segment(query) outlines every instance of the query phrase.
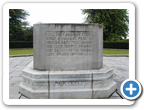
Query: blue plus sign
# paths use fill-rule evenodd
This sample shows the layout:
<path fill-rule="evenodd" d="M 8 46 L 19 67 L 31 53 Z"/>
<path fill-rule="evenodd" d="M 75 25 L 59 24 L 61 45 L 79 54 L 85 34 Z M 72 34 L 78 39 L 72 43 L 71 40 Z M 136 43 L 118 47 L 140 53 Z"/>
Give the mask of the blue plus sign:
<path fill-rule="evenodd" d="M 137 83 L 133 81 L 129 81 L 125 83 L 123 87 L 123 91 L 126 96 L 129 97 L 135 97 L 139 92 L 139 87 Z"/>

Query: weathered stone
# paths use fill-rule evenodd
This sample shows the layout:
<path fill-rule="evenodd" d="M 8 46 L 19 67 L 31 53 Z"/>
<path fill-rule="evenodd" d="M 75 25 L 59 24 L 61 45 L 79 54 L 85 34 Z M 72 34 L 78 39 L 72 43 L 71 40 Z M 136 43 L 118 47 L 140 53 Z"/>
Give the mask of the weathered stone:
<path fill-rule="evenodd" d="M 67 71 L 40 71 L 33 69 L 33 65 L 31 62 L 23 71 L 23 76 L 22 74 L 23 80 L 23 81 L 20 86 L 20 93 L 21 93 L 29 98 L 33 98 L 35 99 L 40 98 L 40 99 L 44 98 L 57 99 L 64 99 L 62 98 L 69 99 L 82 99 L 101 98 L 107 98 L 114 92 L 116 88 L 116 84 L 113 80 L 113 78 L 112 69 L 106 66 L 103 67 L 103 69 L 91 70 L 87 70 Z"/>
<path fill-rule="evenodd" d="M 34 26 L 34 38 L 33 36 L 34 42 L 34 68 L 40 70 L 74 70 L 93 69 L 97 69 L 102 67 L 103 65 L 103 30 L 102 25 L 98 24 L 37 24 L 35 25 Z"/>
<path fill-rule="evenodd" d="M 35 24 L 34 27 L 34 64 L 30 63 L 23 71 L 22 76 L 23 80 L 19 87 L 21 93 L 28 98 L 41 99 L 83 99 L 108 98 L 116 89 L 116 84 L 113 80 L 113 69 L 103 64 L 103 30 L 102 25 L 98 24 Z"/>

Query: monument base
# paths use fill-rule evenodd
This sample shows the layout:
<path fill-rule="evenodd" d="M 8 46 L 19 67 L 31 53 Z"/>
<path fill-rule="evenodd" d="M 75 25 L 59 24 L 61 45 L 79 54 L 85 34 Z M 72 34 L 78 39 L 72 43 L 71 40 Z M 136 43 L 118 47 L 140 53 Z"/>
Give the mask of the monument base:
<path fill-rule="evenodd" d="M 19 89 L 20 93 L 29 98 L 34 99 L 96 99 L 109 98 L 109 97 L 116 89 L 116 84 L 113 80 L 113 69 L 108 67 L 109 66 L 104 65 L 103 68 L 95 70 L 80 70 L 74 71 L 76 70 L 62 71 L 41 71 L 33 69 L 33 62 L 31 62 L 23 71 L 23 72 L 22 76 L 23 80 L 19 87 Z"/>

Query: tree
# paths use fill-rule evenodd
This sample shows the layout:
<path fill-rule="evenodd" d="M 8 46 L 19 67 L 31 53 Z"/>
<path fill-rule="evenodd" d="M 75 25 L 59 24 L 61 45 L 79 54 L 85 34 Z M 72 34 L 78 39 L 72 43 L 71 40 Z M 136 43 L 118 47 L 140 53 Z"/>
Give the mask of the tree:
<path fill-rule="evenodd" d="M 24 30 L 28 27 L 26 26 L 29 26 L 29 22 L 25 21 L 24 22 L 23 20 L 22 25 L 21 27 L 23 31 Z"/>
<path fill-rule="evenodd" d="M 23 25 L 26 25 L 26 22 L 28 25 L 28 22 L 22 21 L 27 19 L 25 18 L 30 15 L 29 14 L 29 13 L 22 9 L 10 9 L 9 12 L 9 31 L 10 41 L 15 40 L 22 40 L 23 38 L 22 39 L 23 31 Z"/>
<path fill-rule="evenodd" d="M 98 23 L 103 25 L 104 31 L 104 40 L 120 40 L 124 38 L 125 40 L 127 37 L 129 29 L 128 26 L 129 21 L 128 12 L 126 9 L 82 9 L 82 13 L 87 15 L 86 18 L 86 19 L 85 23 Z"/>
<path fill-rule="evenodd" d="M 29 27 L 25 27 L 27 28 L 24 30 L 24 41 L 33 41 L 33 26 Z"/>

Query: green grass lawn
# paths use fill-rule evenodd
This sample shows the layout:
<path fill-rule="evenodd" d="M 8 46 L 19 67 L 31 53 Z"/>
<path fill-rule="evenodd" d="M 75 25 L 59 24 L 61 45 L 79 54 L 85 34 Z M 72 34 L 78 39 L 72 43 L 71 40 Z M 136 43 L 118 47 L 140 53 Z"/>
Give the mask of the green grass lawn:
<path fill-rule="evenodd" d="M 9 55 L 32 55 L 33 53 L 33 49 L 20 49 L 16 50 L 9 50 Z M 103 50 L 103 54 L 106 55 L 125 55 L 129 54 L 129 51 L 117 50 Z"/>
<path fill-rule="evenodd" d="M 129 53 L 129 51 L 123 50 L 103 50 L 103 54 L 106 55 L 128 55 Z"/>
<path fill-rule="evenodd" d="M 32 55 L 33 53 L 33 49 L 20 49 L 16 50 L 9 50 L 9 55 Z"/>

